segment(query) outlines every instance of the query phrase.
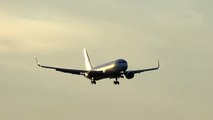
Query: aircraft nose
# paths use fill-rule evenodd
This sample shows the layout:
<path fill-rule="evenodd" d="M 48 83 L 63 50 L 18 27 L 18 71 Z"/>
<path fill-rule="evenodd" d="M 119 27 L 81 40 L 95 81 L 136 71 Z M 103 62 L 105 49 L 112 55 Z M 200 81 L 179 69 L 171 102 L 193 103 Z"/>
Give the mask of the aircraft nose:
<path fill-rule="evenodd" d="M 123 70 L 127 70 L 128 66 L 127 62 L 125 61 L 127 60 L 122 60 L 119 62 L 121 67 Z"/>
<path fill-rule="evenodd" d="M 116 61 L 120 64 L 125 63 L 127 63 L 127 61 L 123 59 L 119 59 Z"/>
<path fill-rule="evenodd" d="M 118 59 L 116 64 L 119 66 L 119 70 L 123 71 L 127 70 L 128 66 L 126 60 L 122 59 Z"/>
<path fill-rule="evenodd" d="M 127 62 L 126 64 L 123 65 L 123 69 L 127 70 L 128 66 Z"/>

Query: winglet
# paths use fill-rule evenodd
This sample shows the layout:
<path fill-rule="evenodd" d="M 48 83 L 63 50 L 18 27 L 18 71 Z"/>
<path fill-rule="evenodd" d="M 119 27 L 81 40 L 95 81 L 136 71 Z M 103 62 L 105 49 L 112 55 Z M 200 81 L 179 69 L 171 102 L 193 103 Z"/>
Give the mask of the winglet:
<path fill-rule="evenodd" d="M 160 63 L 158 59 L 158 64 L 157 69 L 161 68 L 160 67 Z"/>
<path fill-rule="evenodd" d="M 35 60 L 38 66 L 40 67 L 41 66 L 39 62 L 38 61 L 37 57 L 35 57 Z"/>

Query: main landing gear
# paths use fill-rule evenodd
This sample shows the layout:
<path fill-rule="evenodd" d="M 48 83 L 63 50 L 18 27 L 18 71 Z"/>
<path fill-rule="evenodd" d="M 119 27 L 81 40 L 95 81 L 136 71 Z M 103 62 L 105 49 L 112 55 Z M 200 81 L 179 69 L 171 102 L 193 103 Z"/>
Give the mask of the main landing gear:
<path fill-rule="evenodd" d="M 117 79 L 116 77 L 116 80 L 114 82 L 115 85 L 119 85 L 120 83 Z M 96 81 L 95 80 L 91 80 L 91 84 L 94 85 L 96 84 Z"/>
<path fill-rule="evenodd" d="M 120 84 L 119 81 L 114 81 L 115 86 L 116 85 L 119 85 Z"/>
<path fill-rule="evenodd" d="M 119 85 L 120 84 L 118 80 L 117 81 L 117 77 L 116 80 L 114 82 L 115 85 Z"/>

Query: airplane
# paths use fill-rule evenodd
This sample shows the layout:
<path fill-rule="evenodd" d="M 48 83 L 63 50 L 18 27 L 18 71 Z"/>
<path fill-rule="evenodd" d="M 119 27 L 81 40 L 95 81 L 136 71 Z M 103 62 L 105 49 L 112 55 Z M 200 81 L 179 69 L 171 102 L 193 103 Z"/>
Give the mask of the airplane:
<path fill-rule="evenodd" d="M 158 66 L 153 68 L 144 69 L 138 70 L 127 70 L 128 66 L 128 64 L 126 60 L 122 59 L 118 59 L 101 65 L 94 67 L 92 65 L 86 48 L 84 48 L 83 51 L 84 55 L 85 63 L 86 70 L 70 69 L 54 67 L 41 65 L 38 61 L 36 57 L 35 58 L 36 61 L 38 66 L 43 68 L 54 69 L 57 71 L 65 73 L 68 73 L 77 75 L 81 75 L 91 80 L 91 84 L 96 84 L 96 81 L 98 81 L 106 78 L 115 79 L 114 83 L 115 85 L 119 85 L 119 83 L 118 78 L 122 78 L 127 77 L 125 78 L 130 79 L 134 78 L 135 74 L 136 74 L 149 71 L 158 70 L 160 66 L 159 61 L 158 59 Z"/>

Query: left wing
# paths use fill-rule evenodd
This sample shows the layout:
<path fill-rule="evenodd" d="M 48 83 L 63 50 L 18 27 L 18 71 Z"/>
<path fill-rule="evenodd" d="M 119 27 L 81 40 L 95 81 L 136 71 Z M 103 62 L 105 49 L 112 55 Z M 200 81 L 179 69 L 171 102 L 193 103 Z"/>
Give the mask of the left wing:
<path fill-rule="evenodd" d="M 137 70 L 125 71 L 127 72 L 131 72 L 135 74 L 143 72 L 151 71 L 156 70 L 158 70 L 160 66 L 159 60 L 158 62 L 158 66 L 154 68 L 143 69 L 141 70 Z"/>
<path fill-rule="evenodd" d="M 35 58 L 36 62 L 39 67 L 51 69 L 55 69 L 56 71 L 60 71 L 61 72 L 74 74 L 79 75 L 85 75 L 85 73 L 89 72 L 85 70 L 68 69 L 64 68 L 61 68 L 55 67 L 45 66 L 41 65 L 38 61 L 37 58 Z"/>

